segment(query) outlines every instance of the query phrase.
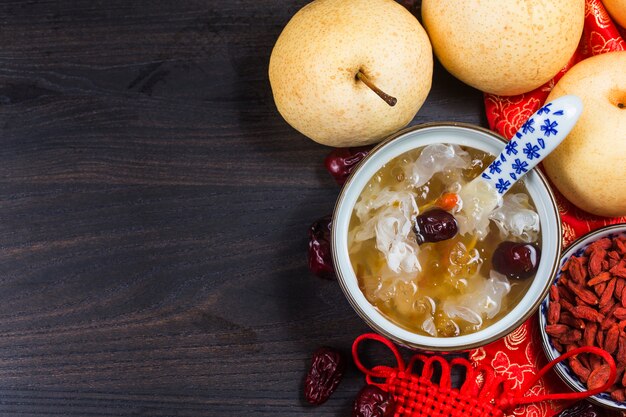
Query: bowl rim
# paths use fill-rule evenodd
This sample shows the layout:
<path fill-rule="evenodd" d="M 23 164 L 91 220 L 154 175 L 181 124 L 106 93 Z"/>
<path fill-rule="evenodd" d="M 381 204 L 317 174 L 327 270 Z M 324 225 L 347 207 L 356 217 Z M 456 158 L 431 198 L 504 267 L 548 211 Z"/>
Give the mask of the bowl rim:
<path fill-rule="evenodd" d="M 366 324 L 375 331 L 401 345 L 424 351 L 437 352 L 446 352 L 463 351 L 486 345 L 505 336 L 517 328 L 523 323 L 538 309 L 548 292 L 558 268 L 562 247 L 562 227 L 555 196 L 544 174 L 539 169 L 533 169 L 540 187 L 544 190 L 548 198 L 546 205 L 554 215 L 556 231 L 555 242 L 555 255 L 551 262 L 546 275 L 549 276 L 536 299 L 530 307 L 507 327 L 504 328 L 490 337 L 461 345 L 453 342 L 462 336 L 442 338 L 421 335 L 403 329 L 424 342 L 408 341 L 377 325 L 361 308 L 359 304 L 353 297 L 339 264 L 339 250 L 336 241 L 338 240 L 335 226 L 332 230 L 332 249 L 333 261 L 339 284 L 352 307 Z M 333 222 L 336 218 L 350 185 L 366 163 L 391 142 L 413 132 L 435 128 L 449 128 L 473 131 L 490 137 L 505 145 L 508 141 L 504 137 L 488 129 L 468 123 L 442 121 L 444 122 L 431 122 L 407 127 L 393 134 L 375 146 L 364 159 L 360 161 L 342 188 L 336 201 L 333 213 Z M 376 313 L 394 328 L 401 328 L 381 313 Z M 442 339 L 448 340 L 453 343 L 432 345 L 427 342 Z"/>
<path fill-rule="evenodd" d="M 567 260 L 577 252 L 585 249 L 604 235 L 617 234 L 626 234 L 626 223 L 618 223 L 605 226 L 585 234 L 573 241 L 565 250 L 562 255 L 558 265 L 563 265 Z M 545 326 L 547 323 L 546 311 L 550 301 L 548 295 L 542 300 L 537 319 L 541 338 L 543 351 L 549 361 L 556 359 L 561 355 L 552 345 L 549 337 L 545 331 Z M 561 380 L 571 389 L 576 392 L 582 392 L 580 387 L 585 385 L 576 377 L 577 381 L 574 381 L 572 376 L 566 373 L 566 369 L 571 369 L 565 362 L 559 362 L 554 367 L 555 371 Z M 616 401 L 611 398 L 603 398 L 599 396 L 605 392 L 588 397 L 587 400 L 597 405 L 614 410 L 626 410 L 626 401 L 622 402 Z M 560 269 L 554 277 L 550 286 L 555 285 L 562 274 Z"/>

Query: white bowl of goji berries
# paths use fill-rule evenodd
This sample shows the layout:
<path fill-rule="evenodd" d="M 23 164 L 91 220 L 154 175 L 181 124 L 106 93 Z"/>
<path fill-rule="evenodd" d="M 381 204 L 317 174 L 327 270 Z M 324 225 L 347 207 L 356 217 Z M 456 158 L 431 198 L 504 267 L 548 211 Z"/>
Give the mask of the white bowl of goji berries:
<path fill-rule="evenodd" d="M 605 227 L 585 235 L 573 243 L 563 254 L 550 294 L 542 303 L 539 310 L 539 322 L 544 350 L 549 360 L 553 360 L 572 347 L 587 345 L 598 346 L 610 352 L 618 367 L 618 376 L 611 390 L 588 398 L 594 403 L 612 409 L 626 410 L 626 378 L 623 373 L 626 362 L 626 223 Z M 586 391 L 589 386 L 603 382 L 603 360 L 588 354 L 581 354 L 555 365 L 557 373 L 570 388 L 576 391 Z"/>

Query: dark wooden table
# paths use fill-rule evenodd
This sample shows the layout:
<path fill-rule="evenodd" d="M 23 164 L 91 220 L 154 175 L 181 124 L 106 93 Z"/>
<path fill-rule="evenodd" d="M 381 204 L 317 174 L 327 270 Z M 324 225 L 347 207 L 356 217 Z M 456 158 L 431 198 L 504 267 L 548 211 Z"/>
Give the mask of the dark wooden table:
<path fill-rule="evenodd" d="M 267 75 L 270 51 L 284 24 L 308 0 L 183 0 L 179 1 L 107 0 L 45 1 L 3 0 L 0 5 L 0 416 L 348 416 L 352 399 L 364 381 L 352 366 L 334 396 L 318 409 L 306 406 L 301 396 L 302 380 L 313 349 L 328 344 L 347 352 L 354 337 L 368 329 L 349 306 L 336 283 L 312 277 L 306 266 L 307 228 L 312 221 L 330 212 L 339 190 L 321 164 L 329 149 L 313 143 L 288 126 L 275 109 Z M 485 125 L 480 92 L 466 87 L 437 66 L 430 96 L 412 124 L 441 120 L 462 121 Z"/>

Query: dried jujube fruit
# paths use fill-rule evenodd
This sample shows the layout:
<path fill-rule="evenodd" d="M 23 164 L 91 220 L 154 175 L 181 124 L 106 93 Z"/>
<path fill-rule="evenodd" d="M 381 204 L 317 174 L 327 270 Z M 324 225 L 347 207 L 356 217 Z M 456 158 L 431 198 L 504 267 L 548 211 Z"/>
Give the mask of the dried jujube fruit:
<path fill-rule="evenodd" d="M 339 185 L 343 185 L 351 173 L 361 160 L 368 154 L 372 147 L 370 145 L 365 147 L 343 148 L 337 148 L 330 152 L 325 159 L 325 167 Z"/>
<path fill-rule="evenodd" d="M 355 400 L 352 413 L 352 417 L 393 417 L 395 410 L 395 404 L 393 398 L 389 393 L 384 391 L 376 386 L 372 385 L 366 385 L 359 392 Z"/>
<path fill-rule="evenodd" d="M 458 230 L 458 226 L 455 217 L 450 213 L 440 208 L 436 208 L 427 211 L 417 216 L 415 222 L 414 231 L 419 244 L 437 242 L 449 239 L 455 236 Z"/>
<path fill-rule="evenodd" d="M 318 405 L 324 403 L 336 389 L 342 378 L 345 370 L 345 360 L 340 352 L 330 347 L 321 347 L 314 352 L 312 358 L 311 365 L 305 379 L 304 390 L 304 395 L 307 402 L 314 405 Z"/>
<path fill-rule="evenodd" d="M 308 234 L 309 238 L 308 259 L 309 268 L 312 273 L 322 278 L 329 279 L 336 279 L 333 262 L 331 244 L 331 238 L 332 216 L 326 216 L 317 220 L 310 226 Z"/>
<path fill-rule="evenodd" d="M 504 241 L 499 244 L 494 251 L 492 258 L 492 262 L 494 269 L 498 272 L 511 278 L 520 279 L 528 278 L 536 273 L 540 258 L 540 250 L 534 245 L 526 243 L 518 243 L 510 241 Z"/>

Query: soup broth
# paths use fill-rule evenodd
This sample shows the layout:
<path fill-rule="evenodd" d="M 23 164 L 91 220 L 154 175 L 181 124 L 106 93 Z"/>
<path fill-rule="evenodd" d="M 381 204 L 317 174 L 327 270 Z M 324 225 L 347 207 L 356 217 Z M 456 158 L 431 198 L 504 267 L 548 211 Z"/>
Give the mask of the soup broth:
<path fill-rule="evenodd" d="M 348 243 L 351 262 L 362 292 L 379 311 L 394 323 L 412 332 L 439 337 L 450 337 L 476 332 L 494 323 L 511 310 L 525 294 L 533 278 L 515 279 L 496 272 L 492 265 L 492 255 L 499 243 L 506 241 L 533 243 L 540 248 L 539 220 L 534 206 L 522 181 L 517 182 L 504 197 L 498 208 L 481 221 L 462 211 L 463 203 L 460 199 L 462 187 L 479 175 L 495 157 L 479 150 L 451 145 L 438 144 L 416 149 L 401 155 L 389 162 L 376 173 L 363 190 L 353 210 L 349 227 Z M 442 206 L 455 216 L 460 229 L 453 238 L 433 243 L 419 243 L 413 228 L 418 215 L 442 205 L 442 195 L 449 197 Z M 449 196 L 456 197 L 451 206 Z"/>

